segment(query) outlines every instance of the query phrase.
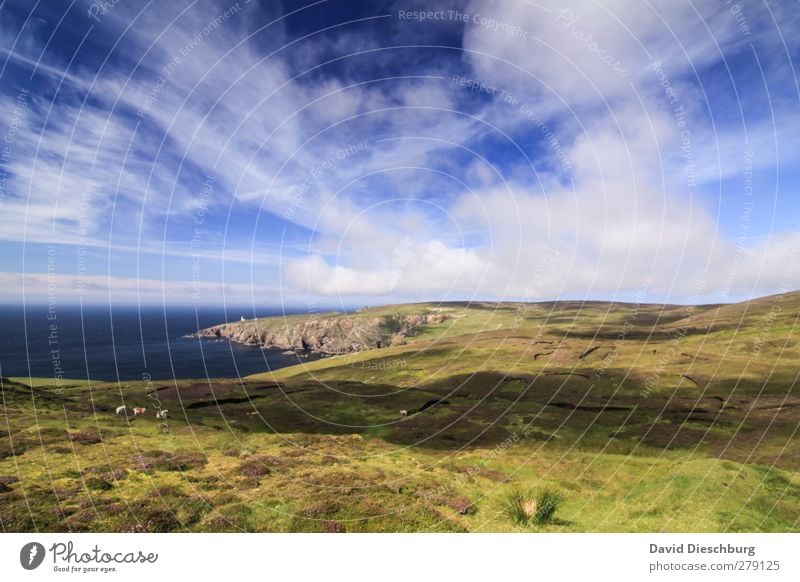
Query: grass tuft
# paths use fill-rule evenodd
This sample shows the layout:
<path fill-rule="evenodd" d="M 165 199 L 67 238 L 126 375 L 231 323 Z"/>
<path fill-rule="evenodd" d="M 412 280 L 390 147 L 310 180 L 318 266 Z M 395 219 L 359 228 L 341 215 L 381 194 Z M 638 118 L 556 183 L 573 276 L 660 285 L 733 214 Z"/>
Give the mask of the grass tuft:
<path fill-rule="evenodd" d="M 518 525 L 527 525 L 530 518 L 526 509 L 527 498 L 521 491 L 515 490 L 506 496 L 503 502 L 503 510 L 512 522 Z"/>
<path fill-rule="evenodd" d="M 555 491 L 549 490 L 543 490 L 537 494 L 535 511 L 533 515 L 534 524 L 541 525 L 552 523 L 554 515 L 563 498 L 561 494 Z"/>
<path fill-rule="evenodd" d="M 564 497 L 559 493 L 551 490 L 543 490 L 533 496 L 518 490 L 514 490 L 507 495 L 503 502 L 503 508 L 505 513 L 514 524 L 521 525 L 526 525 L 532 522 L 537 525 L 545 525 L 553 522 L 554 516 Z"/>

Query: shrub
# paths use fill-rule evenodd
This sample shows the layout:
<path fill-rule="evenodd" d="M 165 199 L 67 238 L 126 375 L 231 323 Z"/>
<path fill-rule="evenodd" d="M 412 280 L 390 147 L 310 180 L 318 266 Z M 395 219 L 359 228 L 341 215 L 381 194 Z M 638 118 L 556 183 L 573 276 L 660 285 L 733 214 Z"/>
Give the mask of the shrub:
<path fill-rule="evenodd" d="M 461 515 L 467 515 L 475 513 L 475 507 L 469 499 L 465 497 L 458 496 L 454 497 L 449 497 L 444 500 L 444 504 Z"/>
<path fill-rule="evenodd" d="M 221 515 L 218 515 L 205 522 L 203 530 L 209 532 L 234 532 L 239 530 L 229 518 Z"/>
<path fill-rule="evenodd" d="M 345 527 L 339 522 L 330 520 L 322 521 L 321 525 L 323 532 L 328 533 L 341 533 L 345 532 Z"/>
<path fill-rule="evenodd" d="M 68 437 L 72 442 L 80 444 L 96 444 L 102 442 L 102 439 L 99 434 L 88 433 L 82 432 L 76 432 L 74 433 L 68 433 Z"/>
<path fill-rule="evenodd" d="M 117 530 L 121 533 L 166 533 L 181 528 L 183 524 L 180 521 L 171 511 L 165 510 L 156 510 L 148 513 L 142 517 L 137 516 L 134 522 L 129 521 L 120 525 Z"/>
<path fill-rule="evenodd" d="M 128 471 L 125 469 L 116 469 L 103 474 L 102 477 L 110 481 L 117 481 L 126 479 L 128 476 Z"/>
<path fill-rule="evenodd" d="M 97 477 L 91 477 L 85 481 L 86 486 L 88 489 L 100 491 L 107 491 L 113 488 L 113 484 L 109 482 L 104 479 Z"/>
<path fill-rule="evenodd" d="M 92 523 L 97 520 L 97 515 L 95 511 L 91 510 L 86 511 L 80 511 L 70 516 L 66 516 L 65 520 L 70 529 L 76 531 L 87 531 Z"/>
<path fill-rule="evenodd" d="M 326 455 L 322 457 L 321 462 L 324 465 L 332 465 L 337 463 L 337 459 L 335 456 L 331 455 Z"/>
<path fill-rule="evenodd" d="M 270 469 L 264 463 L 258 459 L 250 459 L 241 464 L 238 469 L 239 474 L 251 478 L 257 479 L 270 473 Z"/>
<path fill-rule="evenodd" d="M 165 471 L 184 471 L 201 467 L 207 464 L 207 458 L 202 453 L 178 451 L 174 453 L 157 450 L 138 453 L 133 460 L 133 465 L 135 469 L 146 471 L 156 470 Z"/>
<path fill-rule="evenodd" d="M 304 508 L 302 513 L 307 517 L 316 518 L 320 518 L 333 515 L 339 510 L 339 504 L 335 501 L 323 498 L 316 501 Z"/>
<path fill-rule="evenodd" d="M 187 497 L 178 487 L 171 485 L 167 485 L 165 486 L 157 487 L 149 491 L 146 495 L 146 497 L 151 498 L 176 497 Z"/>

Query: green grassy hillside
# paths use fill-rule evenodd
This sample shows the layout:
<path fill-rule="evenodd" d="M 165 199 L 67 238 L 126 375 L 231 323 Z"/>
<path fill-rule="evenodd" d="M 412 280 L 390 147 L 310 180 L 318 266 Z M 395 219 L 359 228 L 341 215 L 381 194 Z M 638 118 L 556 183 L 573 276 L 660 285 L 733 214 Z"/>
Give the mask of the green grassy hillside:
<path fill-rule="evenodd" d="M 335 356 L 244 379 L 112 384 L 76 382 L 57 390 L 45 380 L 2 379 L 3 417 L 0 421 L 0 521 L 4 531 L 796 531 L 800 517 L 800 414 L 798 320 L 800 292 L 733 305 L 696 307 L 570 302 L 531 304 L 419 304 L 365 309 L 353 315 L 325 314 L 330 329 L 375 333 L 376 329 L 395 339 L 384 347 Z M 144 417 L 116 416 L 113 409 L 123 404 L 148 407 Z M 558 500 L 552 517 L 538 519 L 547 491 Z M 319 329 L 314 316 L 293 316 L 291 324 Z M 283 320 L 258 321 L 278 333 Z M 157 409 L 169 409 L 167 423 L 154 418 Z"/>

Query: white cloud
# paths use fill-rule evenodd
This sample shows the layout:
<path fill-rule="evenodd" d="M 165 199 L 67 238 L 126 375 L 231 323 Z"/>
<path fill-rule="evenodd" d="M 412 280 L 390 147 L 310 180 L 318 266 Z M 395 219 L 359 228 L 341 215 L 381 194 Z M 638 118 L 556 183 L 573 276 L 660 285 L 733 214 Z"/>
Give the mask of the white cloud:
<path fill-rule="evenodd" d="M 339 265 L 330 265 L 319 255 L 288 261 L 284 270 L 286 281 L 292 288 L 329 296 L 378 295 L 414 296 L 420 294 L 440 294 L 446 297 L 449 291 L 461 292 L 465 289 L 475 289 L 479 287 L 488 267 L 475 253 L 462 249 L 453 249 L 436 240 L 431 240 L 424 243 L 411 243 L 406 239 L 401 241 L 389 252 L 380 253 L 370 252 L 375 264 L 361 268 L 355 268 Z"/>
<path fill-rule="evenodd" d="M 688 298 L 701 280 L 710 295 L 755 295 L 783 285 L 787 263 L 793 255 L 794 238 L 783 234 L 741 247 L 721 234 L 717 220 L 686 179 L 680 128 L 652 63 L 661 60 L 667 86 L 675 91 L 690 120 L 692 160 L 698 180 L 737 179 L 745 147 L 737 124 L 714 125 L 703 110 L 708 88 L 697 83 L 694 74 L 751 43 L 779 50 L 767 10 L 755 3 L 741 3 L 754 34 L 745 38 L 731 13 L 717 3 L 544 2 L 539 3 L 474 0 L 463 11 L 519 26 L 526 37 L 513 37 L 472 21 L 465 27 L 463 61 L 473 79 L 507 91 L 516 104 L 496 98 L 475 101 L 475 94 L 453 83 L 443 63 L 416 68 L 403 80 L 366 79 L 314 69 L 322 58 L 376 48 L 378 40 L 343 31 L 332 39 L 311 38 L 279 51 L 287 36 L 280 22 L 248 39 L 257 5 L 251 2 L 198 41 L 196 36 L 226 8 L 208 1 L 188 10 L 172 5 L 142 13 L 124 38 L 129 54 L 144 57 L 134 70 L 104 68 L 96 78 L 83 69 L 64 71 L 62 62 L 41 62 L 48 76 L 69 81 L 50 102 L 38 99 L 27 108 L 9 166 L 12 176 L 0 215 L 0 239 L 77 243 L 80 225 L 89 244 L 181 255 L 175 241 L 164 241 L 165 222 L 188 220 L 199 207 L 196 175 L 214 174 L 215 190 L 209 210 L 222 220 L 231 207 L 283 217 L 309 233 L 306 246 L 292 238 L 282 274 L 290 294 L 441 298 L 460 295 L 504 298 L 626 294 L 653 274 L 652 292 L 674 299 Z M 795 124 L 785 104 L 776 104 L 778 124 L 764 115 L 747 125 L 756 168 L 769 168 L 797 160 Z M 239 240 L 225 249 L 225 232 L 213 237 L 213 257 L 246 262 L 250 248 Z M 108 16 L 109 32 L 128 25 L 139 10 L 121 3 Z M 14 62 L 33 67 L 38 44 L 31 38 Z M 97 280 L 98 289 L 131 289 L 132 280 Z M 285 249 L 270 248 L 256 263 L 274 265 Z M 774 15 L 788 26 L 800 18 L 781 5 Z M 32 286 L 35 280 L 6 274 L 9 284 Z M 496 150 L 481 146 L 488 135 L 504 143 Z M 342 157 L 338 152 L 359 142 L 366 147 Z M 230 289 L 244 295 L 251 287 L 238 281 Z M 559 260 L 538 268 L 556 248 Z M 176 293 L 185 293 L 185 285 L 168 283 Z M 144 286 L 156 293 L 157 282 L 146 280 Z M 379 50 L 364 59 L 382 58 Z"/>
<path fill-rule="evenodd" d="M 176 281 L 142 278 L 89 275 L 82 277 L 75 275 L 36 273 L 0 272 L 0 300 L 20 303 L 24 299 L 29 303 L 52 301 L 56 303 L 73 303 L 80 299 L 88 303 L 98 302 L 123 303 L 139 302 L 146 303 L 194 304 L 245 303 L 263 304 L 277 301 L 281 294 L 274 288 L 238 283 L 220 283 L 201 281 Z"/>

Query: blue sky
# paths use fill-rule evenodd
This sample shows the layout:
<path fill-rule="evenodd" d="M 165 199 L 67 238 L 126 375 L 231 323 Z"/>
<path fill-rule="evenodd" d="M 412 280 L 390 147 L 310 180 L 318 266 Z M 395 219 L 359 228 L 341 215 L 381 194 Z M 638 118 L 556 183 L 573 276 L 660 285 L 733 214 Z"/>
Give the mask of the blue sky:
<path fill-rule="evenodd" d="M 578 298 L 683 302 L 728 301 L 796 289 L 800 254 L 800 90 L 796 74 L 800 13 L 793 2 L 538 2 L 489 0 L 429 2 L 246 2 L 93 2 L 2 2 L 0 17 L 0 300 L 123 303 L 354 305 L 426 300 Z"/>

